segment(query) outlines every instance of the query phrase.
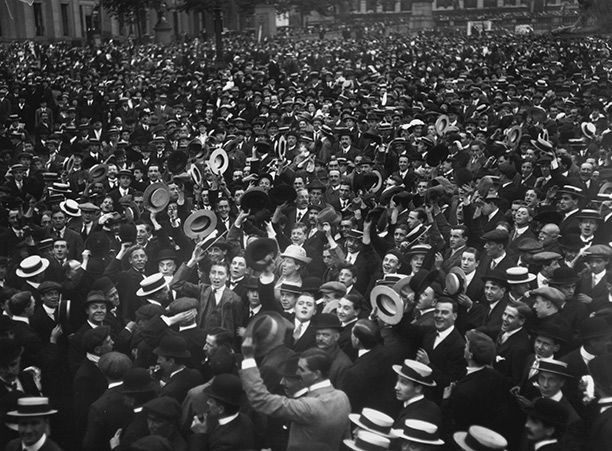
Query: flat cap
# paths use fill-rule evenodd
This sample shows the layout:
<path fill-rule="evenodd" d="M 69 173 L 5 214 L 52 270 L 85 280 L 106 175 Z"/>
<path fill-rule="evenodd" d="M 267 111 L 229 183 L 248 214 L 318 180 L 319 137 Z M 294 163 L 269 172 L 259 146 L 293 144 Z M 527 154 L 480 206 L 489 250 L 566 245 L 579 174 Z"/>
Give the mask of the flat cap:
<path fill-rule="evenodd" d="M 45 292 L 53 290 L 60 291 L 62 290 L 62 285 L 54 281 L 50 281 L 46 280 L 48 281 L 44 281 L 39 285 L 38 290 L 41 293 L 45 293 Z"/>
<path fill-rule="evenodd" d="M 494 229 L 482 235 L 482 238 L 485 242 L 490 241 L 498 243 L 508 243 L 509 235 L 507 231 L 499 229 Z"/>
<path fill-rule="evenodd" d="M 164 314 L 164 310 L 161 306 L 153 304 L 147 304 L 138 308 L 135 314 L 137 320 L 149 320 L 157 316 L 160 316 Z"/>
<path fill-rule="evenodd" d="M 333 293 L 340 297 L 344 296 L 346 293 L 346 287 L 343 283 L 335 281 L 331 281 L 324 284 L 320 287 L 319 291 L 323 293 L 327 292 L 328 293 Z"/>
<path fill-rule="evenodd" d="M 491 365 L 495 361 L 496 351 L 496 346 L 493 340 L 487 335 L 482 332 L 475 330 L 471 330 L 466 333 L 466 337 L 469 343 L 469 349 L 473 356 L 473 358 L 476 362 L 487 365 Z"/>
<path fill-rule="evenodd" d="M 555 252 L 545 251 L 543 252 L 539 252 L 535 254 L 534 254 L 532 258 L 533 262 L 538 262 L 540 263 L 563 258 L 562 257 L 562 255 Z"/>
<path fill-rule="evenodd" d="M 559 308 L 561 308 L 566 299 L 564 294 L 559 290 L 555 288 L 549 287 L 541 287 L 531 291 L 529 295 L 531 297 L 540 296 L 550 301 L 554 304 Z"/>
<path fill-rule="evenodd" d="M 144 411 L 166 419 L 172 421 L 179 420 L 181 413 L 181 407 L 177 400 L 168 396 L 160 396 L 162 397 L 155 398 L 149 401 L 142 406 Z"/>
<path fill-rule="evenodd" d="M 99 326 L 89 330 L 84 333 L 82 338 L 83 348 L 86 352 L 93 352 L 97 346 L 101 345 L 104 341 L 110 334 L 110 326 Z"/>
<path fill-rule="evenodd" d="M 585 252 L 585 257 L 590 258 L 600 257 L 601 258 L 606 258 L 608 259 L 612 257 L 612 248 L 606 245 L 598 244 L 599 245 L 594 245 L 588 248 Z"/>
<path fill-rule="evenodd" d="M 194 298 L 182 297 L 173 301 L 167 308 L 168 313 L 172 315 L 179 313 L 188 311 L 197 308 L 198 301 Z"/>

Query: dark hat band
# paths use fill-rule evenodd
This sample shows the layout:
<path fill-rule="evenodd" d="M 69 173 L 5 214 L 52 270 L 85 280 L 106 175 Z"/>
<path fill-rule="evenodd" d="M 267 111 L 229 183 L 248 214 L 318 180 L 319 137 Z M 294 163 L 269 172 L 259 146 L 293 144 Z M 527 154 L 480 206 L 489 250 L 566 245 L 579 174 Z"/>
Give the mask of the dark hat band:
<path fill-rule="evenodd" d="M 48 413 L 51 409 L 49 403 L 44 404 L 28 405 L 19 405 L 16 413 L 23 414 L 36 414 L 38 413 L 42 415 Z"/>
<path fill-rule="evenodd" d="M 390 433 L 391 429 L 391 426 L 387 427 L 381 426 L 375 423 L 368 418 L 362 414 L 361 414 L 359 418 L 359 422 L 363 424 L 365 426 L 371 429 L 381 433 L 386 434 Z"/>
<path fill-rule="evenodd" d="M 379 446 L 366 441 L 358 437 L 357 437 L 354 442 L 355 446 L 366 451 L 371 451 L 388 450 L 389 448 L 387 447 Z"/>
<path fill-rule="evenodd" d="M 523 282 L 523 281 L 527 282 L 529 277 L 529 273 L 519 274 L 510 274 L 506 273 L 508 282 Z"/>
<path fill-rule="evenodd" d="M 150 285 L 142 287 L 143 291 L 152 292 L 156 291 L 159 288 L 166 284 L 166 279 L 162 277 L 154 283 Z"/>
<path fill-rule="evenodd" d="M 43 264 L 42 260 L 39 260 L 37 264 L 29 268 L 23 269 L 22 267 L 21 270 L 25 275 L 29 275 L 34 273 L 40 269 L 41 267 L 42 269 Z"/>
<path fill-rule="evenodd" d="M 433 442 L 439 440 L 438 434 L 432 433 L 428 433 L 424 431 L 418 429 L 412 428 L 406 425 L 405 425 L 403 430 L 403 434 L 408 437 L 416 439 L 416 440 L 431 441 Z"/>
<path fill-rule="evenodd" d="M 421 382 L 425 384 L 431 384 L 434 382 L 432 376 L 423 376 L 412 368 L 404 364 L 403 363 L 401 370 L 401 372 L 410 378 L 414 379 Z"/>
<path fill-rule="evenodd" d="M 471 448 L 477 451 L 493 451 L 493 448 L 491 448 L 481 443 L 474 437 L 468 432 L 468 433 L 465 438 L 465 444 Z"/>

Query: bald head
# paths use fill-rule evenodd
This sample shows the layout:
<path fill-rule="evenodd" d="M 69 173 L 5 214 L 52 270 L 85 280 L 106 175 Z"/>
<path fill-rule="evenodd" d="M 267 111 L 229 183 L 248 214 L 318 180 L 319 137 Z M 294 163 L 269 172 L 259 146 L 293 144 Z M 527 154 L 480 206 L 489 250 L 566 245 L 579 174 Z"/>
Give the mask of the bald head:
<path fill-rule="evenodd" d="M 551 223 L 545 225 L 541 228 L 538 236 L 538 240 L 545 246 L 549 244 L 555 240 L 559 238 L 560 232 L 560 228 L 555 224 Z"/>

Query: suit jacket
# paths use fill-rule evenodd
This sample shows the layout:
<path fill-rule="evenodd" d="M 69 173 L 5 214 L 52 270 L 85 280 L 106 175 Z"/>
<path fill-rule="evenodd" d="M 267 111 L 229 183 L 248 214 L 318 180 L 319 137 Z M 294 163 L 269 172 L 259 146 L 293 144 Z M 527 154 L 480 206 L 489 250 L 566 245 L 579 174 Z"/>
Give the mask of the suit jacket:
<path fill-rule="evenodd" d="M 460 266 L 462 253 L 466 248 L 468 246 L 463 246 L 453 251 L 450 247 L 444 254 L 445 258 L 441 268 L 447 274 L 452 267 Z"/>
<path fill-rule="evenodd" d="M 495 268 L 495 270 L 500 271 L 504 274 L 508 268 L 516 266 L 517 259 L 511 255 L 507 252 L 504 258 L 499 262 Z M 486 274 L 490 269 L 492 260 L 489 256 L 485 256 L 481 258 L 481 262 L 478 270 L 480 274 Z"/>
<path fill-rule="evenodd" d="M 523 376 L 526 361 L 532 348 L 530 338 L 526 330 L 523 328 L 509 337 L 503 344 L 497 343 L 497 358 L 494 367 L 510 381 L 514 385 L 519 385 Z"/>
<path fill-rule="evenodd" d="M 564 394 L 581 416 L 584 410 L 584 405 L 582 401 L 582 395 L 581 390 L 579 390 L 578 384 L 582 376 L 591 374 L 580 353 L 581 348 L 577 348 L 559 359 L 568 364 L 567 371 L 574 377 L 567 380 L 563 389 Z"/>
<path fill-rule="evenodd" d="M 440 427 L 442 423 L 442 413 L 440 408 L 436 403 L 424 397 L 416 401 L 410 403 L 402 408 L 394 423 L 394 428 L 400 429 L 404 427 L 405 421 L 407 419 L 411 419 L 418 418 L 437 425 Z"/>
<path fill-rule="evenodd" d="M 612 450 L 612 409 L 606 409 L 603 413 L 599 413 L 593 422 L 589 431 L 588 436 L 587 446 L 585 449 L 596 451 Z"/>
<path fill-rule="evenodd" d="M 146 304 L 146 301 L 137 296 L 136 293 L 140 287 L 140 282 L 145 278 L 145 274 L 139 272 L 132 268 L 124 271 L 121 270 L 121 262 L 114 257 L 105 270 L 105 275 L 109 277 L 114 283 L 118 291 L 121 302 L 121 316 L 124 321 L 135 320 L 135 312 L 141 306 Z"/>
<path fill-rule="evenodd" d="M 201 373 L 195 369 L 186 368 L 173 375 L 161 389 L 159 396 L 169 396 L 175 399 L 180 403 L 182 403 L 189 390 L 194 387 L 203 383 L 203 379 Z"/>
<path fill-rule="evenodd" d="M 11 320 L 11 328 L 16 340 L 24 347 L 24 351 L 22 355 L 21 366 L 25 368 L 32 365 L 40 367 L 44 359 L 43 350 L 45 348 L 45 344 L 30 325 L 20 321 Z"/>
<path fill-rule="evenodd" d="M 608 292 L 607 285 L 608 281 L 612 281 L 612 275 L 607 271 L 600 281 L 594 286 L 592 286 L 593 276 L 590 271 L 586 271 L 578 282 L 576 289 L 576 293 L 583 293 L 589 296 L 593 299 L 593 303 L 599 303 L 606 302 L 608 298 Z"/>
<path fill-rule="evenodd" d="M 39 451 L 63 451 L 57 444 L 47 437 L 41 448 L 39 448 Z M 24 449 L 22 445 L 21 439 L 14 439 L 9 442 L 6 446 L 5 451 L 20 451 Z"/>
<path fill-rule="evenodd" d="M 287 345 L 297 353 L 301 353 L 307 349 L 314 347 L 316 347 L 316 330 L 313 325 L 312 321 L 316 319 L 313 318 L 308 326 L 301 335 L 297 341 L 295 341 L 292 335 L 288 335 L 288 341 Z"/>
<path fill-rule="evenodd" d="M 193 434 L 189 442 L 189 450 L 194 451 L 213 451 L 246 450 L 255 449 L 254 439 L 255 435 L 255 429 L 253 423 L 250 418 L 243 413 L 239 413 L 238 417 L 226 424 L 214 426 L 212 430 L 207 434 Z"/>
<path fill-rule="evenodd" d="M 84 359 L 77 371 L 74 378 L 73 387 L 74 395 L 73 402 L 74 408 L 75 436 L 78 440 L 77 443 L 80 443 L 85 434 L 87 426 L 88 413 L 91 406 L 107 389 L 107 380 L 96 364 L 88 359 Z"/>
<path fill-rule="evenodd" d="M 578 212 L 576 212 L 568 217 L 563 219 L 560 225 L 561 236 L 566 236 L 573 233 L 580 234 L 579 223 L 579 219 L 577 218 Z"/>
<path fill-rule="evenodd" d="M 63 239 L 67 242 L 68 250 L 68 258 L 80 260 L 84 248 L 84 244 L 82 239 L 80 233 L 70 229 L 71 228 L 66 227 L 64 231 Z M 59 236 L 55 231 L 51 233 L 54 238 Z"/>
<path fill-rule="evenodd" d="M 510 385 L 502 374 L 493 368 L 485 367 L 463 377 L 456 383 L 448 400 L 448 404 L 453 424 L 452 431 L 465 430 L 472 425 L 477 424 L 499 431 L 503 430 L 510 401 L 509 396 Z"/>
<path fill-rule="evenodd" d="M 381 344 L 357 358 L 351 367 L 346 371 L 343 383 L 340 388 L 346 393 L 350 401 L 352 412 L 360 412 L 363 407 L 370 407 L 388 414 L 393 417 L 399 412 L 400 406 L 392 389 L 396 380 L 396 374 L 392 368 L 393 360 L 387 349 Z"/>
<path fill-rule="evenodd" d="M 182 296 L 194 297 L 199 300 L 197 322 L 198 326 L 207 331 L 215 327 L 223 327 L 231 331 L 235 334 L 236 330 L 243 322 L 242 300 L 227 287 L 223 291 L 222 298 L 218 305 L 208 305 L 211 300 L 212 294 L 212 287 L 206 283 L 195 284 L 187 281 L 190 277 L 192 269 L 183 263 L 175 274 L 170 287 L 175 290 Z M 206 312 L 213 312 L 214 314 L 206 315 Z"/>
<path fill-rule="evenodd" d="M 330 386 L 326 386 L 310 391 L 304 396 L 294 399 L 272 394 L 267 390 L 257 368 L 253 367 L 239 371 L 250 404 L 256 411 L 279 418 L 291 421 L 287 451 L 298 451 L 315 446 L 326 449 L 338 449 L 349 428 L 348 417 L 351 409 L 347 394 Z"/>
<path fill-rule="evenodd" d="M 351 339 L 352 329 L 356 323 L 355 321 L 348 324 L 341 329 L 340 336 L 338 342 L 339 347 L 343 350 L 352 361 L 355 361 L 357 357 L 357 350 L 353 347 Z"/>
<path fill-rule="evenodd" d="M 477 328 L 480 331 L 485 333 L 495 340 L 501 329 L 502 319 L 503 314 L 508 304 L 508 297 L 505 296 L 499 300 L 492 310 L 489 303 L 483 299 L 481 303 L 487 308 L 487 314 L 482 325 Z"/>
<path fill-rule="evenodd" d="M 198 327 L 194 327 L 189 329 L 179 330 L 178 334 L 186 340 L 191 355 L 188 366 L 192 368 L 198 368 L 201 364 L 205 357 L 203 349 L 206 342 L 206 334 L 204 330 Z"/>
<path fill-rule="evenodd" d="M 133 416 L 133 409 L 126 403 L 124 395 L 119 391 L 119 387 L 114 387 L 106 390 L 90 407 L 88 414 L 86 431 L 82 446 L 84 451 L 110 451 L 109 441 L 119 428 L 124 428 L 130 423 Z"/>
<path fill-rule="evenodd" d="M 459 380 L 466 373 L 466 362 L 464 358 L 464 354 L 465 342 L 458 330 L 455 327 L 452 332 L 434 348 L 433 346 L 436 338 L 436 331 L 431 331 L 425 334 L 422 341 L 422 348 L 427 352 L 430 361 L 429 365 L 432 369 L 432 376 L 438 385 L 432 391 L 434 395 L 433 400 L 439 402 L 442 398 L 443 390 L 452 382 Z"/>

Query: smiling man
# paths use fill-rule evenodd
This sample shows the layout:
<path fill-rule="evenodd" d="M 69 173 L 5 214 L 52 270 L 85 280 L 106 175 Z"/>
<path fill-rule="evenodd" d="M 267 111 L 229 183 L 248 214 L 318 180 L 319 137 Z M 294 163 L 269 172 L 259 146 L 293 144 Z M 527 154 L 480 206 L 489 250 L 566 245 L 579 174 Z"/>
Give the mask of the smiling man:
<path fill-rule="evenodd" d="M 8 416 L 18 424 L 19 438 L 12 440 L 7 444 L 6 449 L 10 451 L 29 450 L 54 451 L 61 451 L 60 447 L 47 436 L 50 430 L 49 417 L 58 412 L 49 406 L 49 399 L 45 397 L 25 397 L 18 400 L 16 410 L 8 412 Z"/>

